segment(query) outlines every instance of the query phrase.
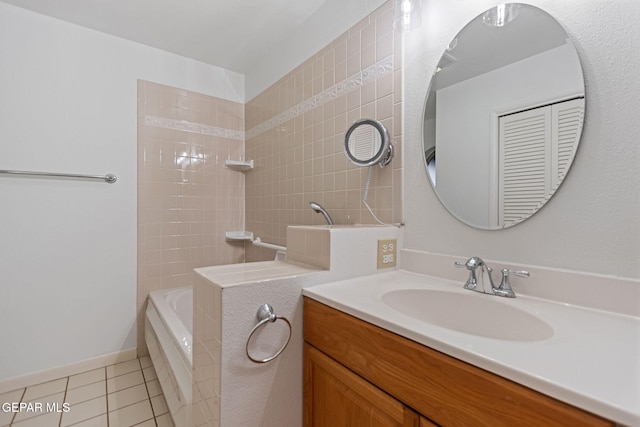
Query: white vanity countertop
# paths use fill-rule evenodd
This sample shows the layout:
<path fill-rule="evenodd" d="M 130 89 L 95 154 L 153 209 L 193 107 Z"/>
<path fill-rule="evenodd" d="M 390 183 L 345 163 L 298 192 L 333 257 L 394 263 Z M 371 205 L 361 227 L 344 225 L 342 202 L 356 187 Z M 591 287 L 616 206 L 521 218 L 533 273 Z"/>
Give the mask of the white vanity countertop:
<path fill-rule="evenodd" d="M 552 337 L 542 341 L 507 341 L 466 334 L 421 321 L 390 308 L 381 298 L 386 292 L 398 289 L 427 289 L 465 292 L 482 298 L 486 296 L 462 289 L 463 284 L 444 279 L 397 270 L 396 271 L 315 286 L 303 290 L 304 295 L 346 313 L 464 361 L 623 425 L 640 426 L 640 318 L 574 306 L 526 296 L 519 296 L 514 299 L 490 296 L 499 302 L 516 307 L 546 321 L 555 330 Z"/>

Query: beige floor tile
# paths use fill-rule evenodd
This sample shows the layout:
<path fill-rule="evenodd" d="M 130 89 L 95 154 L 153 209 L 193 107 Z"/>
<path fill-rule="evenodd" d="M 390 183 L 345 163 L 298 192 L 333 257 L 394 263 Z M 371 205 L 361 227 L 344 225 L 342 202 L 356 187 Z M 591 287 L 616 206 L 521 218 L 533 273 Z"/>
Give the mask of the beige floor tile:
<path fill-rule="evenodd" d="M 162 390 L 159 383 L 157 379 L 153 380 L 146 383 L 148 391 L 150 397 L 154 397 L 159 395 L 162 394 Z"/>
<path fill-rule="evenodd" d="M 106 396 L 106 381 L 105 380 L 93 383 L 83 386 L 68 390 L 65 399 L 66 402 L 72 405 L 80 403 L 89 400 L 102 396 Z"/>
<path fill-rule="evenodd" d="M 151 419 L 139 424 L 137 424 L 133 427 L 156 427 L 156 423 L 154 419 Z"/>
<path fill-rule="evenodd" d="M 0 412 L 0 427 L 10 426 L 23 427 L 108 427 L 128 426 L 145 427 L 173 427 L 173 423 L 167 408 L 156 374 L 149 356 L 140 358 L 56 380 L 17 390 L 0 395 L 0 402 L 29 402 L 42 404 L 42 412 L 24 412 L 16 414 Z M 46 412 L 46 403 L 56 403 L 61 409 L 63 401 L 70 404 L 70 411 L 66 413 Z"/>
<path fill-rule="evenodd" d="M 23 397 L 23 401 L 34 405 L 24 411 L 16 413 L 15 417 L 13 421 L 15 423 L 34 417 L 41 416 L 47 412 L 47 404 L 56 405 L 56 407 L 62 408 L 62 404 L 64 400 L 65 393 L 63 392 L 37 398 L 26 401 Z"/>
<path fill-rule="evenodd" d="M 10 392 L 4 393 L 0 395 L 0 404 L 9 403 L 15 403 L 20 402 L 24 393 L 25 389 L 23 387 L 22 389 L 16 390 Z M 4 410 L 0 410 L 0 427 L 8 426 L 12 421 L 15 414 L 14 412 L 5 412 Z"/>
<path fill-rule="evenodd" d="M 141 369 L 140 363 L 138 359 L 135 359 L 109 366 L 106 367 L 107 378 L 111 378 L 122 375 L 137 371 Z"/>
<path fill-rule="evenodd" d="M 25 388 L 20 388 L 22 389 L 15 390 L 1 394 L 0 395 L 0 402 L 20 402 L 23 395 L 25 391 Z"/>
<path fill-rule="evenodd" d="M 93 370 L 89 371 L 79 374 L 70 376 L 69 378 L 68 389 L 72 389 L 83 386 L 100 381 L 104 381 L 106 379 L 105 372 L 105 368 L 100 368 Z"/>
<path fill-rule="evenodd" d="M 64 427 L 84 421 L 106 413 L 107 409 L 106 396 L 103 396 L 77 404 L 71 406 L 69 412 L 63 414 L 61 426 Z"/>
<path fill-rule="evenodd" d="M 157 427 L 174 427 L 174 425 L 171 417 L 169 413 L 156 417 L 156 419 Z"/>
<path fill-rule="evenodd" d="M 142 369 L 152 366 L 152 362 L 149 356 L 144 356 L 139 359 Z"/>
<path fill-rule="evenodd" d="M 67 385 L 67 377 L 60 379 L 40 384 L 26 388 L 26 391 L 23 397 L 23 401 L 30 401 L 40 397 L 52 395 L 61 392 L 65 392 Z"/>
<path fill-rule="evenodd" d="M 132 426 L 143 422 L 153 418 L 153 412 L 149 401 L 147 400 L 119 409 L 115 411 L 109 412 L 109 427 L 119 427 Z"/>
<path fill-rule="evenodd" d="M 20 427 L 47 427 L 58 426 L 61 417 L 61 413 L 52 412 L 48 413 L 34 417 L 29 418 L 20 422 L 15 422 L 11 426 Z"/>
<path fill-rule="evenodd" d="M 143 370 L 144 376 L 146 382 L 153 381 L 151 380 L 157 379 L 157 376 L 155 370 L 153 366 L 149 367 L 148 367 Z"/>
<path fill-rule="evenodd" d="M 110 412 L 121 408 L 144 400 L 148 400 L 149 398 L 145 384 L 139 384 L 139 385 L 125 389 L 119 391 L 108 395 L 108 406 Z"/>
<path fill-rule="evenodd" d="M 108 419 L 107 414 L 103 414 L 103 415 L 86 420 L 80 422 L 76 424 L 73 424 L 72 427 L 108 427 Z"/>
<path fill-rule="evenodd" d="M 163 398 L 162 394 L 151 399 L 152 408 L 155 416 L 158 417 L 156 416 L 162 415 L 168 412 L 168 410 L 164 397 Z"/>
<path fill-rule="evenodd" d="M 107 392 L 111 393 L 115 392 L 144 383 L 144 379 L 142 373 L 143 372 L 139 370 L 127 374 L 107 379 Z"/>
<path fill-rule="evenodd" d="M 0 411 L 0 427 L 4 427 L 10 425 L 10 424 L 13 420 L 15 413 L 11 412 L 6 412 L 2 411 L 1 413 Z"/>

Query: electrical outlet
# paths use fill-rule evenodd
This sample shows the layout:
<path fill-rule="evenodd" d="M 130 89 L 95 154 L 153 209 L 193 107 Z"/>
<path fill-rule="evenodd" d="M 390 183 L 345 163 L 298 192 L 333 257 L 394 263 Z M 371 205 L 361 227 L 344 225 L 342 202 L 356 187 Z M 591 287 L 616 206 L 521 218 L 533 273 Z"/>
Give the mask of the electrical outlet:
<path fill-rule="evenodd" d="M 378 240 L 377 263 L 377 267 L 378 269 L 382 268 L 395 267 L 397 259 L 396 257 L 397 251 L 397 243 L 396 239 L 391 239 L 387 240 Z"/>

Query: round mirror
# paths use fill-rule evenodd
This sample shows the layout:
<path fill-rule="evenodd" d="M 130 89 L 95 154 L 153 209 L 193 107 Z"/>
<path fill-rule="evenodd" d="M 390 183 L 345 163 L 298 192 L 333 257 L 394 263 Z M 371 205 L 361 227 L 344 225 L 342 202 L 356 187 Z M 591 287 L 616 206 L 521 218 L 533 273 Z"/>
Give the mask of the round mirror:
<path fill-rule="evenodd" d="M 552 196 L 566 175 L 576 153 L 583 125 L 585 92 L 581 65 L 575 48 L 560 24 L 547 13 L 531 5 L 512 3 L 491 8 L 467 24 L 447 46 L 432 78 L 424 110 L 423 139 L 427 176 L 441 203 L 457 218 L 468 225 L 482 229 L 502 229 L 518 224 L 537 212 Z"/>
<path fill-rule="evenodd" d="M 390 143 L 389 135 L 385 126 L 378 121 L 370 119 L 362 119 L 355 122 L 348 130 L 345 137 L 345 145 L 344 145 L 346 156 L 355 164 L 361 166 L 370 166 L 379 163 L 381 167 L 389 163 L 393 155 L 393 149 Z"/>

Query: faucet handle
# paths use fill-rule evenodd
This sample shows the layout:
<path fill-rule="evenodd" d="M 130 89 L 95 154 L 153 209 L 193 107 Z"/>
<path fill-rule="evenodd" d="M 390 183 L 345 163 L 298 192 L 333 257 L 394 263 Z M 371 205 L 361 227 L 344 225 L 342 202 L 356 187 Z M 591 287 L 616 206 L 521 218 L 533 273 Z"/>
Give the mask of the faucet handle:
<path fill-rule="evenodd" d="M 509 279 L 509 275 L 513 274 L 520 277 L 529 277 L 530 273 L 524 270 L 520 271 L 517 271 L 506 268 L 501 269 L 502 279 L 500 285 L 496 288 L 493 289 L 494 293 L 495 294 L 506 297 L 515 298 L 515 294 L 510 284 Z"/>
<path fill-rule="evenodd" d="M 483 260 L 478 257 L 473 257 L 469 258 L 465 263 L 457 262 L 455 262 L 454 265 L 459 268 L 466 268 L 469 270 L 474 270 L 479 267 L 485 265 L 486 265 Z"/>
<path fill-rule="evenodd" d="M 507 273 L 507 278 L 509 274 L 513 274 L 520 277 L 529 277 L 530 275 L 531 274 L 527 271 L 526 270 L 516 271 L 505 268 L 505 269 L 501 270 L 503 271 L 503 275 L 505 274 L 504 272 L 506 269 Z"/>

